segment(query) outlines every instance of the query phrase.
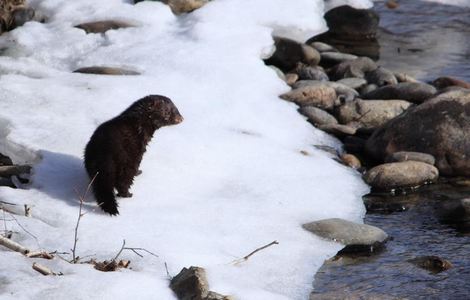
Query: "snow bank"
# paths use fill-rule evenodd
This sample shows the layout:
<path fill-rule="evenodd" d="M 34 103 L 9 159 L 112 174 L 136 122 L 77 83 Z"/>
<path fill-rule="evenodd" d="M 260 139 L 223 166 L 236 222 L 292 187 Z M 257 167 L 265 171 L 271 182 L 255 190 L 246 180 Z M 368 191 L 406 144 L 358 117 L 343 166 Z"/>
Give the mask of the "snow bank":
<path fill-rule="evenodd" d="M 0 59 L 0 116 L 3 129 L 0 136 L 1 148 L 19 162 L 36 162 L 32 185 L 23 191 L 0 187 L 0 200 L 32 206 L 33 218 L 18 217 L 18 221 L 37 238 L 30 237 L 15 222 L 7 221 L 7 228 L 18 232 L 14 239 L 34 249 L 70 251 L 79 204 L 75 190 L 84 191 L 88 182 L 82 159 L 84 147 L 97 125 L 119 113 L 134 101 L 148 94 L 162 94 L 171 97 L 186 120 L 181 125 L 160 129 L 148 147 L 141 166 L 142 172 L 132 188 L 133 198 L 120 200 L 120 217 L 110 217 L 97 210 L 93 199 L 89 196 L 79 233 L 78 254 L 104 260 L 115 256 L 124 238 L 128 246 L 143 247 L 158 254 L 159 258 L 148 255 L 142 258 L 125 251 L 121 257 L 132 260 L 131 269 L 110 273 L 97 272 L 89 265 L 70 265 L 60 260 L 48 261 L 24 258 L 1 248 L 0 297 L 4 299 L 175 299 L 169 288 L 164 262 L 168 265 L 171 275 L 176 275 L 181 268 L 196 265 L 207 268 L 211 289 L 241 299 L 306 299 L 315 273 L 325 259 L 335 254 L 341 246 L 322 240 L 301 229 L 301 223 L 336 216 L 361 223 L 364 212 L 361 195 L 368 191 L 357 173 L 333 161 L 324 153 L 314 148 L 315 143 L 339 146 L 336 140 L 313 128 L 296 111 L 295 105 L 280 100 L 277 96 L 289 89 L 259 58 L 271 51 L 273 30 L 285 35 L 290 31 L 298 40 L 325 29 L 322 15 L 323 2 L 310 0 L 218 0 L 187 16 L 175 17 L 166 5 L 156 2 L 143 2 L 133 5 L 117 0 L 37 0 L 31 2 L 50 18 L 46 24 L 32 22 L 0 37 L 0 46 L 6 49 Z M 116 19 L 134 23 L 136 27 L 99 34 L 88 34 L 73 27 L 81 22 Z M 143 75 L 123 77 L 76 74 L 71 70 L 92 65 L 107 65 L 140 71 Z M 233 266 L 232 261 L 273 240 L 281 243 L 257 254 L 241 265 Z M 42 277 L 30 268 L 34 260 L 65 274 L 59 277 Z M 300 154 L 301 149 L 311 154 Z"/>

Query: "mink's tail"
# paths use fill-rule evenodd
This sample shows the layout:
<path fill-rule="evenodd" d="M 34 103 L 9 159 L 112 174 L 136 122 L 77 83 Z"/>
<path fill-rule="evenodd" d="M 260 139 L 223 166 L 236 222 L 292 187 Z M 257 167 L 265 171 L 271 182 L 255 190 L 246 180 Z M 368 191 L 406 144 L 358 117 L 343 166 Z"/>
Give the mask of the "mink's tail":
<path fill-rule="evenodd" d="M 114 185 L 111 176 L 107 176 L 107 174 L 102 173 L 98 173 L 95 177 L 92 184 L 93 190 L 94 195 L 98 204 L 104 212 L 108 213 L 111 215 L 117 215 L 119 214 L 117 201 L 116 201 L 114 193 Z"/>

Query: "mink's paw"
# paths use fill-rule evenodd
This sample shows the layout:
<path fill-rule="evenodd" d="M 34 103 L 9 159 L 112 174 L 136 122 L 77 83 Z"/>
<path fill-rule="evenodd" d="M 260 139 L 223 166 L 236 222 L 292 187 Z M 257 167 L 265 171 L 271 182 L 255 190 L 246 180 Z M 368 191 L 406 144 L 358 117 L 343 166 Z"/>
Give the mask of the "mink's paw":
<path fill-rule="evenodd" d="M 104 202 L 99 205 L 103 211 L 113 216 L 119 215 L 118 206 L 116 203 L 104 203 Z"/>

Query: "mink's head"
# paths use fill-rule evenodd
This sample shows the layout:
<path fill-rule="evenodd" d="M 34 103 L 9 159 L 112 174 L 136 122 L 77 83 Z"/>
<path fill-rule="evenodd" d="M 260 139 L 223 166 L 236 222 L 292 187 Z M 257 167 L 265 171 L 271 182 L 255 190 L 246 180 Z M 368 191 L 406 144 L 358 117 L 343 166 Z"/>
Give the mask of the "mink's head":
<path fill-rule="evenodd" d="M 149 95 L 137 101 L 121 114 L 129 117 L 133 116 L 138 118 L 144 122 L 149 123 L 156 128 L 161 128 L 159 127 L 174 125 L 182 122 L 183 118 L 176 107 L 170 99 L 164 96 L 158 95 Z"/>

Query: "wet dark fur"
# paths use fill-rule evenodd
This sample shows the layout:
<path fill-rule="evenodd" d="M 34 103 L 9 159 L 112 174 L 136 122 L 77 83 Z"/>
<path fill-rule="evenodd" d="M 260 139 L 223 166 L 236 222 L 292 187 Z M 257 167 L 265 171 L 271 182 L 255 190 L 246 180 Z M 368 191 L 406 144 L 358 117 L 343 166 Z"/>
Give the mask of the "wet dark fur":
<path fill-rule="evenodd" d="M 119 215 L 118 206 L 115 197 L 114 189 L 116 189 L 118 197 L 131 197 L 129 190 L 134 178 L 138 174 L 139 166 L 147 145 L 156 130 L 162 127 L 180 123 L 183 119 L 175 106 L 168 97 L 156 95 L 150 95 L 135 102 L 127 109 L 116 117 L 100 125 L 93 134 L 85 149 L 85 167 L 91 180 L 94 178 L 92 186 L 96 200 L 103 210 L 111 215 Z"/>

